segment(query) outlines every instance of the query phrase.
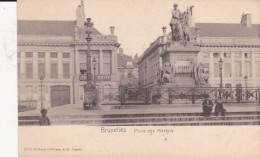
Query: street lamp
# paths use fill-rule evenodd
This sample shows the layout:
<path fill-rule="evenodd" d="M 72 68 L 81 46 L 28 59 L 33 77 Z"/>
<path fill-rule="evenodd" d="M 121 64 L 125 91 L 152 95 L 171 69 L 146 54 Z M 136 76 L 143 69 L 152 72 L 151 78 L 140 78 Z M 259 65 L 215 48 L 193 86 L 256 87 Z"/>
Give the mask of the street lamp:
<path fill-rule="evenodd" d="M 220 72 L 219 70 L 220 76 L 220 89 L 219 98 L 222 99 L 222 95 L 223 85 L 223 78 L 222 74 L 223 66 L 223 62 L 222 58 L 220 58 L 219 63 L 219 68 Z"/>
<path fill-rule="evenodd" d="M 42 92 L 42 88 L 43 80 L 44 80 L 43 76 L 40 77 L 41 89 L 41 109 L 43 109 L 43 103 L 42 94 L 43 96 Z"/>
<path fill-rule="evenodd" d="M 248 91 L 247 86 L 248 76 L 246 74 L 244 78 L 245 82 L 246 94 L 246 98 L 248 101 Z"/>
<path fill-rule="evenodd" d="M 95 75 L 96 65 L 97 63 L 96 58 L 93 58 L 92 62 L 93 66 L 94 74 L 94 85 L 96 88 L 96 78 L 95 80 L 96 73 Z"/>
<path fill-rule="evenodd" d="M 86 32 L 87 36 L 86 38 L 88 47 L 87 56 L 86 54 L 87 65 L 86 63 L 87 69 L 87 76 L 86 83 L 89 84 L 87 83 L 92 81 L 91 66 L 91 56 L 90 47 L 90 43 L 92 39 L 92 37 L 90 37 L 91 32 L 92 34 L 92 29 L 94 24 L 95 23 L 91 22 L 91 18 L 87 18 L 87 20 L 84 24 L 86 27 Z"/>

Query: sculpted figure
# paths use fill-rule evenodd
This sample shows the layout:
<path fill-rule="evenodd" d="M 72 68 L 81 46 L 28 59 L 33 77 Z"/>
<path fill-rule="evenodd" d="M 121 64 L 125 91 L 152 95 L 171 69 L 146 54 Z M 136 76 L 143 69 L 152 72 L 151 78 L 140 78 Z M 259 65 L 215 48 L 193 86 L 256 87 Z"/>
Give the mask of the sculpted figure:
<path fill-rule="evenodd" d="M 208 84 L 209 74 L 208 66 L 207 68 L 204 64 L 200 63 L 200 65 L 196 68 L 194 72 L 195 72 L 195 74 L 196 84 L 201 85 L 203 85 Z"/>
<path fill-rule="evenodd" d="M 168 62 L 167 61 L 164 65 L 164 68 L 162 78 L 162 82 L 165 83 L 170 83 L 171 81 L 171 77 L 172 67 L 170 63 Z"/>
<path fill-rule="evenodd" d="M 172 33 L 172 41 L 180 42 L 181 44 L 185 46 L 190 40 L 191 35 L 189 29 L 189 21 L 192 11 L 192 7 L 186 11 L 182 13 L 181 12 L 178 8 L 177 10 L 178 5 L 176 4 L 174 4 L 174 8 L 172 11 L 172 18 L 170 24 L 171 29 Z"/>
<path fill-rule="evenodd" d="M 183 33 L 182 28 L 181 21 L 180 21 L 182 17 L 181 16 L 181 12 L 178 8 L 177 10 L 178 5 L 176 4 L 174 4 L 174 8 L 171 13 L 172 13 L 172 18 L 170 24 L 170 25 L 172 32 L 172 40 L 175 41 L 179 41 L 183 39 Z"/>

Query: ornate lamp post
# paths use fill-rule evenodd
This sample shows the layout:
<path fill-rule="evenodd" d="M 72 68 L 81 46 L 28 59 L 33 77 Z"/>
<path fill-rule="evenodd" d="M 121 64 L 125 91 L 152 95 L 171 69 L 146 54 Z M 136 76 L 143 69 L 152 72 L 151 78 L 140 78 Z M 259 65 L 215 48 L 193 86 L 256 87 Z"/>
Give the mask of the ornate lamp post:
<path fill-rule="evenodd" d="M 86 83 L 89 84 L 87 83 L 92 81 L 91 66 L 91 56 L 90 47 L 90 43 L 92 39 L 92 37 L 90 37 L 91 32 L 92 34 L 92 29 L 94 24 L 95 23 L 91 22 L 91 18 L 87 18 L 87 20 L 84 24 L 86 27 L 86 33 L 88 36 L 86 38 L 88 47 L 87 56 L 86 54 L 87 65 L 86 63 L 87 69 L 87 76 Z"/>
<path fill-rule="evenodd" d="M 246 98 L 248 101 L 248 91 L 247 86 L 248 76 L 246 74 L 244 78 L 245 82 L 246 94 Z"/>
<path fill-rule="evenodd" d="M 94 81 L 94 85 L 96 88 L 96 77 L 95 79 L 96 73 L 95 75 L 97 60 L 96 62 L 96 58 L 93 58 L 92 62 L 93 66 L 94 74 L 94 79 L 93 77 Z"/>
<path fill-rule="evenodd" d="M 43 76 L 40 77 L 41 89 L 41 109 L 43 109 L 43 103 L 42 94 L 43 96 L 42 92 L 42 88 L 43 80 L 44 80 Z"/>
<path fill-rule="evenodd" d="M 219 63 L 219 68 L 220 72 L 219 70 L 220 74 L 220 89 L 219 96 L 220 94 L 219 98 L 222 99 L 222 95 L 223 85 L 223 78 L 222 74 L 223 66 L 223 62 L 222 58 L 220 58 Z"/>

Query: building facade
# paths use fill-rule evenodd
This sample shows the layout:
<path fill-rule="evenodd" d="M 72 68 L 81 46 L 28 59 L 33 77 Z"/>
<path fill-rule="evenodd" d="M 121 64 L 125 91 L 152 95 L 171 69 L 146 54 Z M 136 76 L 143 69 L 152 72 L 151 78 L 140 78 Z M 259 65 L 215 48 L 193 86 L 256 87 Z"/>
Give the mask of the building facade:
<path fill-rule="evenodd" d="M 178 50 L 180 53 L 176 56 L 179 61 L 170 64 L 177 66 L 175 68 L 175 76 L 186 75 L 190 75 L 194 69 L 191 61 L 196 65 L 202 64 L 209 73 L 208 84 L 212 87 L 219 87 L 220 83 L 220 73 L 219 69 L 220 59 L 223 59 L 223 87 L 260 87 L 260 29 L 260 24 L 251 24 L 251 14 L 242 14 L 241 23 L 195 23 L 191 14 L 189 17 L 189 29 L 191 33 L 190 46 L 183 47 Z M 166 34 L 166 27 L 163 27 L 163 35 L 158 37 L 145 51 L 139 59 L 138 64 L 139 82 L 142 87 L 155 87 L 162 77 L 162 72 L 164 69 L 164 65 L 169 59 L 166 54 L 172 43 L 171 33 Z M 185 85 L 185 82 L 192 81 L 183 79 L 180 81 L 176 80 L 175 84 L 180 85 Z M 192 53 L 187 54 L 186 51 L 197 53 L 194 57 L 196 61 L 192 61 L 191 57 Z M 174 50 L 177 47 L 173 47 Z"/>
<path fill-rule="evenodd" d="M 87 35 L 85 31 L 86 27 L 84 24 L 85 20 L 84 5 L 83 1 L 76 9 L 76 21 L 36 21 L 18 20 L 18 73 L 19 105 L 35 106 L 39 110 L 41 100 L 43 100 L 44 107 L 48 108 L 66 104 L 78 104 L 82 105 L 84 91 L 83 86 L 86 82 L 87 56 L 86 56 L 88 48 L 86 39 Z M 93 27 L 91 36 L 92 38 L 91 45 L 91 57 L 92 75 L 96 74 L 94 77 L 98 88 L 118 88 L 117 63 L 117 55 L 120 44 L 117 42 L 117 38 L 114 34 L 114 27 L 110 27 L 111 35 L 104 35 L 94 28 Z M 95 63 L 96 70 L 92 69 Z M 95 57 L 96 63 L 92 62 Z M 42 76 L 43 80 L 39 80 Z"/>

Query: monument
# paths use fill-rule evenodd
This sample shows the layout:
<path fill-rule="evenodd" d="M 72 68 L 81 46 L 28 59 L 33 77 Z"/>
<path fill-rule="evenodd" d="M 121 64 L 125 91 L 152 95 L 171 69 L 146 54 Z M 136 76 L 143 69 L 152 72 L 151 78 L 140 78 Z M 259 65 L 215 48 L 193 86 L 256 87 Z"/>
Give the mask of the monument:
<path fill-rule="evenodd" d="M 171 41 L 168 41 L 160 56 L 162 59 L 162 63 L 163 67 L 162 68 L 161 89 L 161 93 L 164 93 L 162 101 L 170 101 L 170 96 L 171 98 L 172 93 L 187 93 L 187 90 L 193 89 L 197 87 L 208 87 L 209 72 L 208 68 L 204 64 L 198 63 L 198 54 L 200 51 L 200 47 L 194 47 L 195 41 L 191 41 L 192 36 L 189 30 L 191 26 L 190 19 L 193 6 L 188 9 L 182 13 L 178 8 L 177 10 L 178 5 L 174 3 L 174 8 L 171 13 L 172 13 L 172 18 L 170 22 L 171 32 Z M 195 93 L 190 93 L 191 95 Z M 196 39 L 195 37 L 192 39 Z M 174 89 L 175 91 L 171 90 Z M 185 97 L 185 95 L 182 96 Z"/>

